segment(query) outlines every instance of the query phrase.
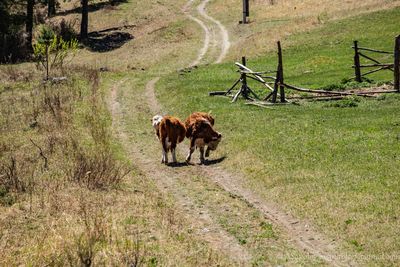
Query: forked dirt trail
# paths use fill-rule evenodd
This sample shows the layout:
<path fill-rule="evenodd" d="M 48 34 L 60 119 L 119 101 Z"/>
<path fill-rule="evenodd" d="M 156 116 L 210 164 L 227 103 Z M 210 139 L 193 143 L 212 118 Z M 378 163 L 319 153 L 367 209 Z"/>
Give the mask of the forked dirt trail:
<path fill-rule="evenodd" d="M 199 237 L 209 243 L 212 248 L 225 254 L 240 265 L 247 266 L 251 259 L 250 253 L 238 243 L 236 239 L 219 226 L 219 224 L 215 222 L 206 209 L 200 207 L 182 190 L 177 182 L 182 175 L 176 172 L 172 169 L 164 166 L 155 168 L 155 164 L 154 157 L 148 157 L 143 153 L 131 146 L 126 132 L 121 124 L 122 120 L 122 115 L 120 105 L 117 99 L 118 89 L 127 79 L 124 79 L 114 85 L 111 91 L 111 97 L 110 101 L 111 111 L 113 118 L 113 128 L 116 130 L 120 140 L 132 159 L 134 159 L 135 164 L 144 175 L 154 181 L 160 190 L 173 195 L 178 204 L 181 213 Z M 159 109 L 155 103 L 148 102 L 152 109 Z M 188 179 L 197 173 L 189 171 L 186 175 Z M 153 87 L 154 83 L 159 79 L 155 79 L 149 83 L 149 87 Z M 152 94 L 154 91 L 149 88 L 146 93 Z"/>
<path fill-rule="evenodd" d="M 188 166 L 185 176 L 189 178 L 198 175 L 203 176 L 219 185 L 220 190 L 236 196 L 253 208 L 259 211 L 278 228 L 282 231 L 285 241 L 298 249 L 323 260 L 331 266 L 351 266 L 355 265 L 350 258 L 340 253 L 334 241 L 330 240 L 315 230 L 306 222 L 296 218 L 282 210 L 273 203 L 269 203 L 246 187 L 244 178 L 228 172 L 217 166 L 198 166 Z M 202 237 L 206 240 L 216 249 L 224 251 L 233 259 L 245 265 L 250 263 L 251 257 L 248 251 L 236 241 L 234 237 L 221 228 L 218 224 L 206 210 L 198 209 L 191 199 L 179 185 L 177 181 L 183 174 L 164 166 L 154 168 L 154 164 L 158 159 L 146 157 L 132 148 L 129 152 L 144 173 L 155 180 L 160 188 L 174 195 L 179 205 L 190 208 L 185 211 L 187 220 L 195 225 Z M 197 57 L 189 66 L 193 66 L 203 62 L 210 47 L 210 43 L 219 44 L 219 54 L 207 61 L 218 63 L 222 61 L 229 49 L 229 36 L 223 25 L 218 21 L 206 14 L 205 7 L 209 0 L 203 0 L 196 9 L 201 18 L 192 16 L 194 0 L 190 0 L 183 10 L 189 18 L 199 24 L 204 31 L 204 45 L 199 51 Z M 155 95 L 155 86 L 160 77 L 156 77 L 146 84 L 145 95 L 152 115 L 160 113 L 161 107 Z M 112 113 L 117 122 L 120 115 L 119 106 L 117 99 L 118 84 L 112 88 Z M 117 123 L 116 127 L 124 145 L 128 140 L 122 126 Z M 187 148 L 181 145 L 178 152 L 183 157 Z M 209 229 L 206 231 L 202 231 L 198 229 Z M 214 28 L 210 28 L 210 21 Z"/>
<path fill-rule="evenodd" d="M 213 59 L 208 59 L 209 62 L 203 62 L 206 63 L 221 63 L 225 57 L 230 47 L 229 35 L 227 30 L 222 24 L 222 23 L 210 16 L 206 12 L 206 6 L 209 0 L 202 0 L 195 10 L 196 10 L 198 17 L 192 14 L 194 10 L 193 8 L 194 0 L 189 0 L 185 6 L 183 7 L 183 11 L 186 15 L 190 19 L 197 23 L 203 29 L 204 33 L 204 45 L 199 51 L 197 59 L 188 66 L 191 67 L 200 64 L 205 57 L 207 53 L 211 53 L 214 51 L 209 51 L 213 48 L 218 51 L 214 52 L 216 58 L 213 62 Z"/>

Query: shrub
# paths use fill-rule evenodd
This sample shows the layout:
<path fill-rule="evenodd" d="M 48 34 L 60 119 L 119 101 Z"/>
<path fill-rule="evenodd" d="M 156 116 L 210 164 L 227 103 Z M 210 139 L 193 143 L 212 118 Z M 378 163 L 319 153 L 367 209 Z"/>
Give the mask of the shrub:
<path fill-rule="evenodd" d="M 111 186 L 114 186 L 120 183 L 125 176 L 130 172 L 129 168 L 117 160 L 108 147 L 97 146 L 92 150 L 80 146 L 75 143 L 75 148 L 74 163 L 71 175 L 72 181 L 77 183 L 90 189 L 105 189 Z"/>
<path fill-rule="evenodd" d="M 18 168 L 16 159 L 12 156 L 7 163 L 7 161 L 6 161 L 1 164 L 0 169 L 0 187 L 1 187 L 3 191 L 7 193 L 11 191 L 20 192 L 25 192 L 26 188 L 26 184 L 21 178 L 21 177 L 18 172 Z"/>
<path fill-rule="evenodd" d="M 58 68 L 62 69 L 65 59 L 69 53 L 73 53 L 77 50 L 78 44 L 78 40 L 74 39 L 70 41 L 65 41 L 60 37 L 55 34 L 53 30 L 48 27 L 42 27 L 41 32 L 36 44 L 33 45 L 35 59 L 36 59 L 38 67 L 44 69 L 46 72 L 46 80 L 50 79 L 49 78 L 49 73 L 50 69 Z"/>

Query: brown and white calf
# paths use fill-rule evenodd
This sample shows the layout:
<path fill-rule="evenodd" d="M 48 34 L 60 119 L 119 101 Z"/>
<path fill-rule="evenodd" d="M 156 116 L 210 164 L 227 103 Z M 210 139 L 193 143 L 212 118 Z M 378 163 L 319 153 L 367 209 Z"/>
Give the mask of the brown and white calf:
<path fill-rule="evenodd" d="M 162 145 L 162 161 L 160 162 L 167 164 L 168 162 L 168 154 L 167 156 L 168 151 L 171 151 L 173 163 L 177 163 L 176 156 L 176 148 L 177 144 L 183 141 L 185 137 L 186 131 L 184 124 L 176 117 L 168 116 L 163 116 L 157 115 L 153 117 L 152 122 L 153 126 L 156 131 L 157 136 Z"/>
<path fill-rule="evenodd" d="M 190 115 L 185 121 L 186 133 L 186 137 L 190 139 L 190 148 L 189 153 L 186 159 L 187 162 L 190 162 L 192 155 L 196 147 L 200 149 L 200 160 L 203 164 L 205 160 L 204 156 L 209 157 L 210 150 L 215 150 L 221 140 L 222 136 L 221 134 L 213 129 L 214 122 L 214 118 L 210 114 L 202 112 L 195 112 Z M 207 149 L 205 155 L 204 154 L 204 149 L 207 145 Z"/>

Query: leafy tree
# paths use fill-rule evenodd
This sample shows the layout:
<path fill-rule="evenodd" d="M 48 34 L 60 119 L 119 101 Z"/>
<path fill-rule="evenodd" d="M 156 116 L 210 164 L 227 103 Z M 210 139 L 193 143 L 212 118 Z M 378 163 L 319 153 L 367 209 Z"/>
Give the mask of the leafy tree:
<path fill-rule="evenodd" d="M 62 37 L 58 37 L 49 27 L 43 26 L 41 30 L 37 43 L 33 45 L 34 55 L 37 62 L 38 66 L 43 68 L 46 72 L 46 80 L 50 79 L 49 78 L 49 73 L 50 69 L 61 68 L 63 67 L 65 59 L 69 53 L 73 53 L 77 50 L 78 46 L 78 40 L 74 39 L 68 42 L 63 40 Z"/>

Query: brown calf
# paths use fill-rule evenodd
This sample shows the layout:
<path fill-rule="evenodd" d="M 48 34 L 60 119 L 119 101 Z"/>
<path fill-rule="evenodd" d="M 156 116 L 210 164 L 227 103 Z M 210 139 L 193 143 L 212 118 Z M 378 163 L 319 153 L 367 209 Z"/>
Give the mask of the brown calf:
<path fill-rule="evenodd" d="M 153 121 L 153 126 L 156 130 L 156 134 L 162 145 L 162 161 L 160 162 L 167 164 L 168 162 L 168 158 L 167 154 L 170 150 L 172 155 L 173 160 L 173 164 L 177 162 L 176 157 L 176 148 L 177 144 L 183 141 L 185 137 L 186 131 L 184 124 L 176 117 L 168 116 L 161 117 L 159 114 L 153 117 L 152 123 Z"/>
<path fill-rule="evenodd" d="M 222 136 L 219 132 L 216 132 L 213 128 L 214 122 L 214 118 L 210 114 L 202 112 L 195 112 L 190 115 L 185 121 L 186 133 L 186 137 L 190 139 L 190 148 L 189 153 L 186 159 L 187 162 L 190 162 L 192 154 L 197 146 L 200 151 L 200 160 L 203 164 L 205 160 L 204 155 L 204 149 L 206 145 L 207 147 L 205 156 L 208 157 L 210 150 L 215 150 L 221 140 Z"/>

